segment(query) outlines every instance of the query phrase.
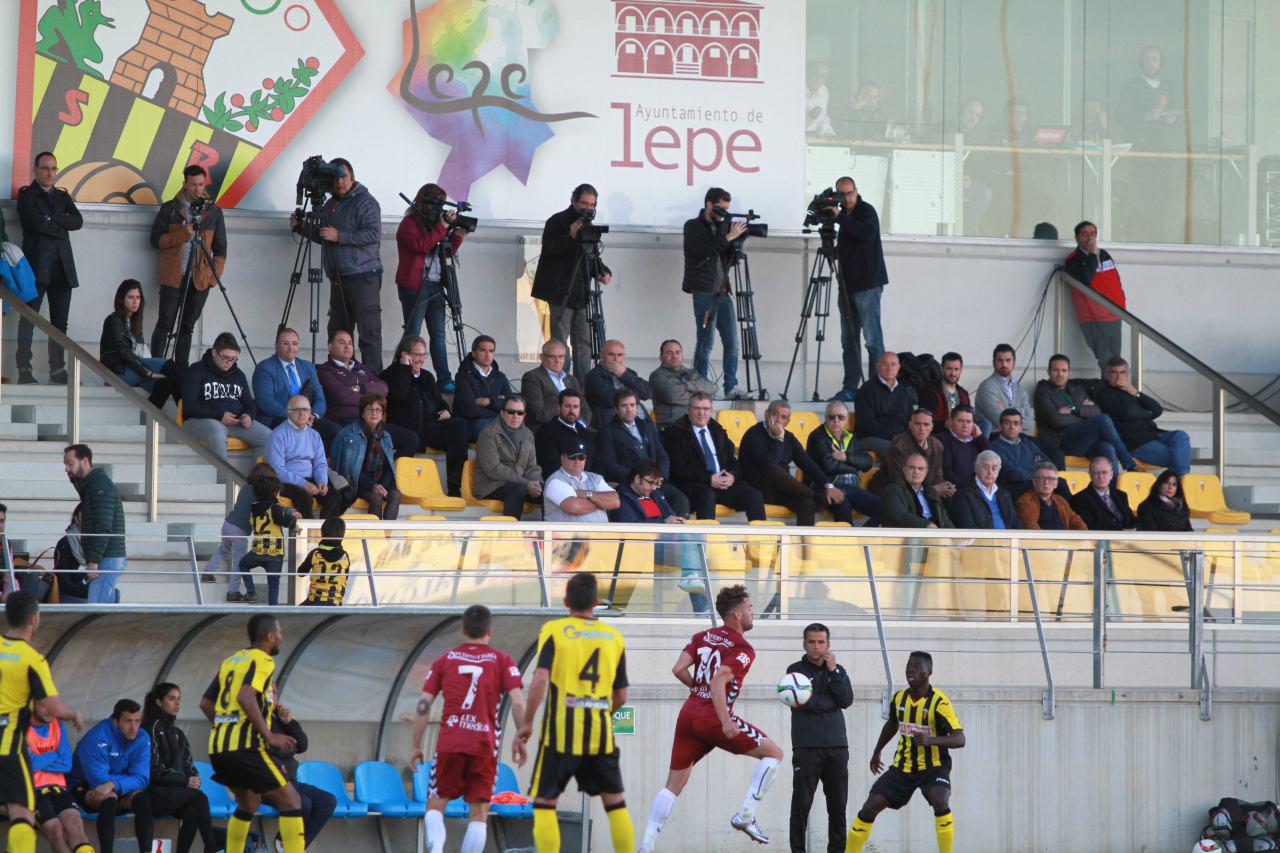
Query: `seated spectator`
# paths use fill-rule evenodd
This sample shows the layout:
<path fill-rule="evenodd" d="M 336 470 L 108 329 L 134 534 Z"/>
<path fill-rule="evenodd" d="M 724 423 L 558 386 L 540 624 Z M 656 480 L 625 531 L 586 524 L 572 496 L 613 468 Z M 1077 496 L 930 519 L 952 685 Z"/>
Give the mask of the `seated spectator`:
<path fill-rule="evenodd" d="M 73 511 L 70 523 L 62 536 L 55 545 L 53 559 L 53 570 L 57 579 L 59 599 L 60 603 L 84 603 L 88 601 L 89 580 L 85 568 L 86 561 L 83 548 L 82 531 L 83 516 L 82 505 L 78 504 Z M 0 533 L 3 533 L 3 524 L 0 520 Z M 4 505 L 0 505 L 1 513 Z"/>
<path fill-rule="evenodd" d="M 535 436 L 535 453 L 538 466 L 545 477 L 559 468 L 559 452 L 562 437 L 566 436 L 583 445 L 588 455 L 588 463 L 590 468 L 597 451 L 598 433 L 590 428 L 581 418 L 582 396 L 580 392 L 567 388 L 560 393 L 556 417 L 539 427 Z"/>
<path fill-rule="evenodd" d="M 184 429 L 206 444 L 211 452 L 225 461 L 227 457 L 226 443 L 228 437 L 236 437 L 248 444 L 253 452 L 261 451 L 271 439 L 271 429 L 256 420 L 257 411 L 248 380 L 237 366 L 240 348 L 234 336 L 224 332 L 217 336 L 212 347 L 204 353 L 200 361 L 185 369 L 182 379 L 182 397 Z"/>
<path fill-rule="evenodd" d="M 634 391 L 626 387 L 614 393 L 613 417 L 606 421 L 597 436 L 595 461 L 592 468 L 620 487 L 627 482 L 628 472 L 637 460 L 646 459 L 657 465 L 665 482 L 670 472 L 670 460 L 656 427 L 651 420 L 639 416 L 639 402 Z M 661 489 L 663 496 L 678 516 L 687 517 L 690 510 L 688 498 L 673 484 L 664 482 Z"/>
<path fill-rule="evenodd" d="M 212 825 L 209 800 L 200 789 L 200 777 L 195 767 L 189 741 L 183 730 L 176 725 L 176 719 L 181 707 L 181 691 L 177 684 L 162 681 L 148 693 L 144 701 L 142 728 L 148 734 L 151 744 L 150 783 L 147 793 L 150 797 L 154 817 L 173 817 L 180 822 L 174 849 L 175 853 L 188 853 L 198 833 L 205 851 L 217 851 L 225 845 L 225 836 L 219 840 Z"/>
<path fill-rule="evenodd" d="M 299 394 L 290 398 L 287 403 L 288 420 L 273 429 L 266 453 L 266 460 L 272 467 L 281 483 L 281 494 L 291 501 L 304 518 L 316 518 L 312 505 L 313 498 L 321 504 L 321 518 L 340 514 L 343 508 L 343 496 L 338 490 L 330 488 L 329 467 L 324 443 L 319 434 L 310 424 L 312 413 L 310 402 L 306 396 Z"/>
<path fill-rule="evenodd" d="M 150 781 L 151 745 L 149 734 L 141 730 L 141 709 L 138 703 L 126 698 L 116 702 L 110 717 L 101 721 L 84 733 L 75 747 L 69 780 L 77 804 L 87 812 L 96 816 L 99 853 L 113 853 L 117 815 L 132 814 L 134 818 L 134 832 L 139 850 L 152 850 L 153 816 L 152 802 L 147 791 Z"/>
<path fill-rule="evenodd" d="M 521 382 L 521 393 L 526 401 L 527 412 L 526 419 L 528 428 L 536 432 L 541 425 L 556 418 L 559 406 L 559 394 L 567 389 L 582 393 L 583 389 L 579 379 L 564 370 L 568 349 L 562 341 L 551 339 L 541 347 L 540 365 L 523 374 Z M 581 403 L 580 419 L 585 423 L 591 423 L 591 410 L 584 399 Z"/>
<path fill-rule="evenodd" d="M 1048 378 L 1037 383 L 1034 394 L 1034 404 L 1039 425 L 1037 439 L 1046 452 L 1064 455 L 1105 456 L 1115 472 L 1132 470 L 1137 466 L 1117 432 L 1111 417 L 1104 413 L 1092 399 L 1087 382 L 1071 378 L 1071 361 L 1065 354 L 1054 354 L 1049 359 Z"/>
<path fill-rule="evenodd" d="M 1190 514 L 1178 475 L 1172 469 L 1166 469 L 1157 477 L 1147 498 L 1139 505 L 1137 513 L 1137 529 L 1141 531 L 1164 532 L 1193 532 Z"/>
<path fill-rule="evenodd" d="M 660 348 L 660 366 L 651 373 L 649 380 L 653 395 L 653 413 L 659 428 L 664 429 L 680 418 L 686 411 L 691 395 L 698 391 L 710 394 L 715 392 L 715 383 L 704 377 L 694 369 L 683 364 L 683 348 L 679 341 L 670 339 L 663 342 Z"/>
<path fill-rule="evenodd" d="M 908 451 L 898 477 L 891 480 L 881 494 L 882 526 L 893 528 L 949 528 L 953 527 L 942 500 L 937 492 L 927 481 L 929 462 L 923 452 L 914 449 Z"/>
<path fill-rule="evenodd" d="M 874 494 L 882 496 L 883 489 L 890 483 L 901 479 L 903 467 L 910 452 L 915 451 L 924 455 L 928 463 L 927 481 L 945 501 L 955 493 L 955 485 L 944 478 L 943 473 L 944 450 L 939 439 L 935 438 L 931 412 L 919 407 L 911 414 L 907 430 L 894 438 L 887 454 L 882 455 L 878 469 L 868 484 L 868 489 Z"/>
<path fill-rule="evenodd" d="M 969 406 L 959 405 L 953 411 L 948 423 L 948 428 L 937 436 L 943 448 L 942 476 L 945 481 L 955 484 L 958 488 L 973 479 L 974 464 L 979 453 L 991 449 L 988 441 L 979 433 L 975 424 L 974 413 Z"/>
<path fill-rule="evenodd" d="M 1104 377 L 1106 384 L 1097 391 L 1097 403 L 1102 410 L 1110 416 L 1123 443 L 1133 457 L 1151 465 L 1168 467 L 1180 476 L 1189 472 L 1191 459 L 1191 446 L 1188 434 L 1180 430 L 1162 430 L 1157 427 L 1155 421 L 1163 412 L 1161 404 L 1151 397 L 1139 391 L 1130 384 L 1129 366 L 1123 358 L 1116 357 L 1108 361 Z"/>
<path fill-rule="evenodd" d="M 940 366 L 941 370 L 941 378 L 927 386 L 921 395 L 920 406 L 931 411 L 936 432 L 943 432 L 953 409 L 958 405 L 971 405 L 970 394 L 959 383 L 963 368 L 963 361 L 961 355 L 955 352 L 947 352 L 942 357 Z"/>
<path fill-rule="evenodd" d="M 265 461 L 254 465 L 248 474 L 246 486 L 240 489 L 235 504 L 224 520 L 220 533 L 220 544 L 206 563 L 201 577 L 202 581 L 214 582 L 223 564 L 223 559 L 229 558 L 228 587 L 224 599 L 229 602 L 243 601 L 246 595 L 240 591 L 247 577 L 240 572 L 239 565 L 247 550 L 251 531 L 250 516 L 250 507 L 254 498 L 253 485 L 257 480 L 265 478 L 277 479 L 274 469 Z M 253 587 L 250 579 L 246 592 Z"/>
<path fill-rule="evenodd" d="M 1090 485 L 1071 497 L 1070 505 L 1091 531 L 1110 531 L 1133 530 L 1136 526 L 1136 519 L 1130 508 L 1127 495 L 1120 490 L 1112 488 L 1113 470 L 1109 461 L 1103 457 L 1095 457 L 1089 464 Z"/>
<path fill-rule="evenodd" d="M 543 494 L 542 472 L 537 460 L 534 434 L 526 427 L 526 402 L 521 395 L 511 394 L 507 398 L 498 420 L 484 428 L 477 437 L 473 484 L 474 494 L 486 500 L 500 500 L 503 504 L 503 514 L 518 519 L 522 518 L 525 502 L 539 500 Z"/>
<path fill-rule="evenodd" d="M 1016 409 L 1010 408 L 1001 413 L 998 432 L 990 442 L 990 448 L 1001 457 L 1001 482 L 1012 494 L 1015 500 L 1032 488 L 1032 474 L 1040 462 L 1054 462 L 1033 439 L 1022 435 L 1021 424 L 1021 413 Z"/>
<path fill-rule="evenodd" d="M 649 413 L 642 401 L 651 399 L 651 384 L 625 365 L 625 348 L 621 341 L 611 339 L 604 343 L 599 363 L 588 372 L 584 379 L 587 401 L 597 415 L 596 429 L 601 429 L 613 415 L 613 397 L 616 392 L 625 388 L 636 393 L 638 404 L 638 417 L 649 420 Z"/>
<path fill-rule="evenodd" d="M 427 357 L 427 343 L 419 336 L 407 336 L 399 344 L 391 364 L 379 375 L 388 386 L 388 421 L 411 431 L 418 437 L 415 453 L 429 447 L 446 452 L 447 495 L 460 497 L 462 469 L 467 459 L 469 433 L 465 421 L 453 418 L 433 375 L 422 367 Z"/>
<path fill-rule="evenodd" d="M 608 512 L 618 509 L 619 501 L 617 493 L 599 474 L 586 470 L 588 454 L 586 446 L 570 434 L 559 434 L 560 465 L 546 480 L 543 496 L 543 516 L 546 521 L 567 521 L 608 524 Z"/>
<path fill-rule="evenodd" d="M 87 841 L 83 819 L 68 788 L 67 773 L 72 769 L 72 748 L 70 735 L 64 732 L 61 721 L 52 715 L 44 702 L 31 702 L 29 722 L 25 732 L 31 783 L 35 796 L 34 816 L 54 853 L 93 850 Z"/>
<path fill-rule="evenodd" d="M 161 409 L 172 394 L 176 399 L 182 371 L 173 362 L 151 356 L 142 332 L 144 301 L 141 284 L 134 279 L 126 279 L 118 287 L 115 294 L 113 312 L 105 318 L 100 339 L 100 360 L 102 364 L 134 387 L 141 387 L 149 391 L 149 403 Z"/>
<path fill-rule="evenodd" d="M 258 408 L 260 420 L 273 430 L 289 420 L 287 409 L 292 397 L 301 395 L 307 398 L 311 411 L 308 423 L 321 437 L 324 447 L 329 447 L 340 426 L 325 419 L 326 401 L 323 385 L 319 381 L 316 365 L 299 357 L 300 341 L 297 331 L 283 326 L 277 331 L 274 354 L 256 365 L 253 376 L 253 392 Z"/>
<path fill-rule="evenodd" d="M 479 335 L 473 341 L 470 354 L 465 357 L 456 374 L 453 408 L 457 416 L 465 419 L 468 426 L 469 441 L 474 442 L 483 428 L 494 421 L 512 391 L 509 381 L 495 362 L 496 342 L 491 336 Z"/>
<path fill-rule="evenodd" d="M 374 394 L 365 394 L 359 400 L 360 420 L 341 429 L 332 445 L 332 470 L 348 481 L 341 491 L 336 515 L 342 513 L 359 499 L 363 499 L 369 504 L 368 512 L 384 520 L 396 520 L 399 515 L 401 495 L 397 488 L 395 459 L 392 440 L 384 428 L 384 418 L 387 404 L 385 398 Z"/>
<path fill-rule="evenodd" d="M 253 484 L 254 499 L 250 506 L 250 526 L 254 535 L 250 546 L 238 567 L 244 578 L 248 590 L 242 600 L 248 602 L 257 601 L 251 574 L 252 568 L 263 568 L 267 575 L 268 589 L 268 602 L 272 607 L 278 603 L 279 577 L 283 567 L 286 532 L 293 529 L 301 514 L 298 510 L 285 507 L 278 500 L 282 483 L 274 476 L 261 478 Z"/>
<path fill-rule="evenodd" d="M 304 849 L 310 848 L 336 809 L 337 801 L 333 795 L 322 789 L 297 780 L 297 755 L 307 752 L 309 745 L 309 740 L 305 732 L 288 707 L 277 702 L 271 723 L 271 732 L 285 735 L 294 739 L 294 749 L 286 752 L 269 749 L 269 751 L 283 767 L 285 776 L 298 793 L 304 825 Z M 279 837 L 277 833 L 277 843 L 280 848 Z"/>
<path fill-rule="evenodd" d="M 998 486 L 1001 463 L 1000 458 L 994 451 L 985 450 L 978 454 L 974 464 L 975 477 L 957 490 L 949 505 L 952 520 L 958 529 L 1019 529 L 1019 522 L 1010 492 Z"/>
<path fill-rule="evenodd" d="M 686 518 L 674 512 L 662 494 L 663 474 L 654 462 L 642 458 L 636 460 L 628 471 L 618 489 L 620 507 L 613 514 L 613 520 L 622 523 L 652 523 L 683 524 Z M 674 537 L 669 541 L 665 536 L 655 547 L 655 563 L 676 566 L 682 570 L 678 588 L 689 595 L 693 611 L 697 613 L 708 613 L 707 578 L 697 552 L 697 546 L 690 543 L 676 544 L 688 537 Z"/>
<path fill-rule="evenodd" d="M 759 490 L 737 478 L 738 464 L 733 443 L 722 426 L 712 418 L 711 394 L 704 392 L 693 392 L 685 415 L 663 432 L 662 439 L 670 459 L 671 479 L 689 499 L 696 518 L 714 520 L 718 503 L 745 512 L 749 520 L 765 519 L 764 500 Z"/>
<path fill-rule="evenodd" d="M 1015 507 L 1022 530 L 1076 530 L 1083 531 L 1089 529 L 1084 521 L 1070 506 L 1069 501 L 1056 491 L 1061 483 L 1056 465 L 1050 461 L 1042 461 L 1036 464 L 1031 479 L 1031 489 L 1025 492 L 1015 500 Z"/>
<path fill-rule="evenodd" d="M 775 400 L 769 404 L 763 420 L 747 430 L 742 439 L 739 457 L 739 465 L 744 479 L 759 490 L 765 502 L 782 505 L 796 513 L 798 525 L 812 527 L 816 519 L 817 500 L 822 500 L 837 521 L 852 523 L 851 511 L 842 491 L 829 480 L 823 470 L 813 461 L 795 436 L 786 430 L 792 412 L 787 401 Z M 792 463 L 805 474 L 809 485 L 801 482 L 789 470 Z"/>
<path fill-rule="evenodd" d="M 350 570 L 350 559 L 343 546 L 346 529 L 345 521 L 340 517 L 329 517 L 324 520 L 321 527 L 321 538 L 319 544 L 308 553 L 298 566 L 299 575 L 307 575 L 309 579 L 306 599 L 302 602 L 302 606 L 341 606 L 345 596 Z"/>
<path fill-rule="evenodd" d="M 1016 354 L 1013 347 L 1005 342 L 996 346 L 993 352 L 993 373 L 981 382 L 977 390 L 974 408 L 976 418 L 993 425 L 999 424 L 999 414 L 1008 408 L 1017 408 L 1023 416 L 1023 430 L 1034 435 L 1036 426 L 1035 412 L 1027 393 L 1022 389 L 1014 375 L 1016 364 Z"/>
<path fill-rule="evenodd" d="M 860 475 L 871 468 L 873 463 L 870 455 L 859 450 L 851 432 L 847 429 L 848 415 L 844 402 L 834 401 L 826 405 L 823 428 L 812 430 L 806 442 L 806 450 L 809 456 L 824 473 L 826 478 L 844 493 L 846 503 L 850 508 L 868 517 L 866 526 L 879 526 L 880 499 L 860 485 Z"/>
<path fill-rule="evenodd" d="M 877 378 L 862 384 L 856 393 L 854 402 L 855 432 L 859 447 L 864 451 L 884 455 L 895 437 L 907 430 L 909 418 L 917 403 L 915 391 L 897 379 L 901 363 L 897 354 L 887 350 L 881 354 L 876 363 Z"/>
<path fill-rule="evenodd" d="M 366 365 L 354 359 L 354 342 L 350 332 L 339 328 L 329 336 L 327 360 L 315 368 L 326 399 L 326 419 L 342 427 L 356 423 L 359 418 L 359 401 L 366 393 L 386 397 L 388 385 Z M 419 447 L 418 435 L 412 431 L 384 420 L 383 428 L 391 437 L 396 457 L 415 455 Z"/>

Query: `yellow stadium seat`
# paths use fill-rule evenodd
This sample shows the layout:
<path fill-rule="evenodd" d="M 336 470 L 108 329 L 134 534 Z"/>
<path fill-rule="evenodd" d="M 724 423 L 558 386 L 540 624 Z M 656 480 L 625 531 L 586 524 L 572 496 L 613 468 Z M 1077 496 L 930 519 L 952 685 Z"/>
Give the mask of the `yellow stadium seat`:
<path fill-rule="evenodd" d="M 1131 508 L 1135 513 L 1142 502 L 1148 497 L 1156 479 L 1155 475 L 1145 471 L 1130 471 L 1121 473 L 1116 479 L 1116 488 L 1126 494 Z"/>
<path fill-rule="evenodd" d="M 228 452 L 245 451 L 249 450 L 249 445 L 240 438 L 229 436 L 227 439 L 226 448 Z M 183 415 L 183 404 L 180 399 L 177 404 L 176 415 L 176 420 L 179 425 L 183 424 L 184 420 Z M 263 461 L 264 457 L 259 457 L 258 461 Z"/>
<path fill-rule="evenodd" d="M 480 499 L 474 493 L 474 476 L 476 463 L 474 459 L 469 459 L 464 463 L 461 486 L 462 498 L 467 505 L 483 507 L 493 513 L 501 513 L 503 509 L 503 502 L 499 500 Z M 524 512 L 528 513 L 537 509 L 539 505 L 526 501 L 524 505 Z"/>
<path fill-rule="evenodd" d="M 745 432 L 758 421 L 753 411 L 733 409 L 722 409 L 716 413 L 716 419 L 726 431 L 735 448 L 739 445 Z"/>
<path fill-rule="evenodd" d="M 821 426 L 823 417 L 820 413 L 811 411 L 794 410 L 786 430 L 796 436 L 802 446 L 805 446 L 810 433 Z"/>
<path fill-rule="evenodd" d="M 1087 470 L 1090 463 L 1089 457 L 1083 456 L 1078 456 L 1068 455 L 1064 457 L 1065 468 L 1074 469 Z"/>
<path fill-rule="evenodd" d="M 369 504 L 367 500 L 363 498 L 357 498 L 349 508 L 355 510 L 365 510 L 369 509 Z"/>
<path fill-rule="evenodd" d="M 1088 486 L 1090 481 L 1089 475 L 1087 471 L 1070 470 L 1059 471 L 1059 478 L 1066 482 L 1068 488 L 1072 494 L 1076 494 Z"/>
<path fill-rule="evenodd" d="M 873 467 L 859 475 L 859 482 L 862 488 L 866 488 L 878 471 L 878 466 L 873 466 Z"/>
<path fill-rule="evenodd" d="M 1249 512 L 1230 509 L 1226 503 L 1221 481 L 1215 474 L 1201 474 L 1189 473 L 1182 476 L 1181 481 L 1183 490 L 1191 516 L 1197 518 L 1204 518 L 1216 524 L 1229 525 L 1246 525 L 1253 519 Z"/>
<path fill-rule="evenodd" d="M 731 517 L 736 514 L 737 511 L 732 508 L 722 504 L 716 503 L 716 519 Z"/>
<path fill-rule="evenodd" d="M 492 515 L 485 515 L 480 517 L 479 521 L 488 522 L 516 522 L 519 520 L 511 516 L 497 514 Z"/>
<path fill-rule="evenodd" d="M 349 521 L 353 520 L 362 521 L 380 521 L 381 519 L 376 515 L 364 513 L 353 513 L 349 512 L 343 514 L 341 517 L 345 520 Z"/>
<path fill-rule="evenodd" d="M 396 481 L 401 494 L 406 498 L 419 504 L 423 509 L 448 512 L 463 510 L 467 503 L 463 498 L 446 496 L 440 482 L 438 469 L 434 461 L 415 458 L 403 457 L 397 460 L 396 469 Z"/>
<path fill-rule="evenodd" d="M 788 519 L 795 518 L 795 513 L 788 508 L 782 505 L 772 504 L 764 504 L 766 519 Z M 748 524 L 756 524 L 756 521 L 752 521 Z"/>

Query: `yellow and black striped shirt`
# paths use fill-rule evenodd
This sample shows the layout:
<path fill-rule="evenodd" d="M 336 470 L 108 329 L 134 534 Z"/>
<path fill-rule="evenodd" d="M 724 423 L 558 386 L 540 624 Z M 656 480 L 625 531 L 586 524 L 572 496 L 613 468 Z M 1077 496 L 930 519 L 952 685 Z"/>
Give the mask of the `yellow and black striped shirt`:
<path fill-rule="evenodd" d="M 310 551 L 298 570 L 311 576 L 306 601 L 311 604 L 334 605 L 341 605 L 345 595 L 350 567 L 350 559 L 341 545 L 328 546 L 322 545 Z"/>
<path fill-rule="evenodd" d="M 248 719 L 238 700 L 239 693 L 243 685 L 249 684 L 255 692 L 264 721 L 270 727 L 274 709 L 273 692 L 274 659 L 264 651 L 251 647 L 237 652 L 223 661 L 218 674 L 203 695 L 214 703 L 214 719 L 207 750 L 210 754 L 223 753 L 256 748 L 264 745 L 262 738 Z"/>
<path fill-rule="evenodd" d="M 25 730 L 29 722 L 31 704 L 36 700 L 58 695 L 46 659 L 24 640 L 0 637 L 0 756 L 19 755 L 25 744 Z"/>
<path fill-rule="evenodd" d="M 294 521 L 292 513 L 273 498 L 265 498 L 252 501 L 250 509 L 250 521 L 253 538 L 250 550 L 256 556 L 282 557 L 285 552 L 284 530 L 292 529 Z"/>
<path fill-rule="evenodd" d="M 924 726 L 931 736 L 945 736 L 963 729 L 947 696 L 939 690 L 930 685 L 926 694 L 918 700 L 912 698 L 908 689 L 898 691 L 893 697 L 893 707 L 899 723 L 901 735 L 891 764 L 904 773 L 914 773 L 940 767 L 949 769 L 951 765 L 950 750 L 936 746 L 911 748 L 909 736 L 911 726 Z"/>
<path fill-rule="evenodd" d="M 550 675 L 547 700 L 544 710 L 542 746 L 570 756 L 612 754 L 615 750 L 612 722 L 611 693 L 627 686 L 624 639 L 619 631 L 597 620 L 569 616 L 554 620 L 543 626 L 539 635 L 537 668 L 548 670 Z"/>

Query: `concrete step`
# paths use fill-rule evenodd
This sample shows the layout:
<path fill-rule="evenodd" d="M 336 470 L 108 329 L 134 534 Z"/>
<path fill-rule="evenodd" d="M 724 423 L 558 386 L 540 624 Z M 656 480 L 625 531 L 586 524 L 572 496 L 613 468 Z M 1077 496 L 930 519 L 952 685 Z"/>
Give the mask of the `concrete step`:
<path fill-rule="evenodd" d="M 81 403 L 81 424 L 112 424 L 136 426 L 142 424 L 142 414 L 139 410 L 111 401 L 102 401 L 98 403 Z M 13 419 L 22 422 L 32 422 L 44 425 L 65 425 L 67 412 L 65 403 L 59 404 L 13 406 Z"/>
<path fill-rule="evenodd" d="M 15 423 L 6 421 L 0 423 L 0 441 L 8 442 L 12 441 L 35 442 L 39 437 L 36 423 Z"/>
<path fill-rule="evenodd" d="M 145 428 L 141 425 L 100 424 L 81 420 L 79 442 L 92 444 L 98 441 L 133 442 L 145 444 Z M 63 423 L 55 424 L 37 424 L 40 440 L 66 440 L 66 429 Z"/>

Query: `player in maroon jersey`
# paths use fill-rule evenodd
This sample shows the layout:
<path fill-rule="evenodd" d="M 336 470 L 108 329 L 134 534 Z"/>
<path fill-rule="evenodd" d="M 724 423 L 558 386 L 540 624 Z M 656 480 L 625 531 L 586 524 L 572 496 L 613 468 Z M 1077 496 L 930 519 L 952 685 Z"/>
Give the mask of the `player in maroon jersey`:
<path fill-rule="evenodd" d="M 470 821 L 461 846 L 462 853 L 481 853 L 486 845 L 488 808 L 497 772 L 497 757 L 501 728 L 497 718 L 502 693 L 509 695 L 515 719 L 523 719 L 525 702 L 519 668 L 508 654 L 492 647 L 491 612 L 483 605 L 472 605 L 463 613 L 461 633 L 466 641 L 433 661 L 420 698 L 414 723 L 412 767 L 423 762 L 422 742 L 432 704 L 437 695 L 443 695 L 444 705 L 429 782 L 425 830 L 428 853 L 443 853 L 446 836 L 443 813 L 448 801 L 462 796 L 470 806 Z"/>
<path fill-rule="evenodd" d="M 656 840 L 678 797 L 688 781 L 694 765 L 716 747 L 734 754 L 758 758 L 742 805 L 730 820 L 731 825 L 762 845 L 769 839 L 758 827 L 755 816 L 759 802 L 772 783 L 783 751 L 765 734 L 733 713 L 733 706 L 756 655 L 743 635 L 753 627 L 752 606 L 745 586 L 737 585 L 720 589 L 715 606 L 724 625 L 695 634 L 680 655 L 671 672 L 691 691 L 678 716 L 668 778 L 664 789 L 657 794 L 652 805 L 641 848 L 644 853 L 652 853 Z"/>

